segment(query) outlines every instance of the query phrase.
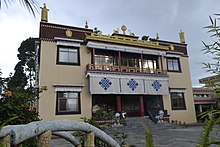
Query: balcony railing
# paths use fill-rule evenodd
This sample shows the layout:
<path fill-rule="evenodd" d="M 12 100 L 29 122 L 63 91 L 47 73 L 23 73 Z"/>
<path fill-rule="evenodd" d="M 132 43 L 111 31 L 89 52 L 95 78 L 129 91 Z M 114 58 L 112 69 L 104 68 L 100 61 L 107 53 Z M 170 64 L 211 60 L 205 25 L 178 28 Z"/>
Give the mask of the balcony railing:
<path fill-rule="evenodd" d="M 97 64 L 88 64 L 87 66 L 87 70 L 94 71 L 105 71 L 120 72 L 130 72 L 139 73 L 154 74 L 165 74 L 168 72 L 165 70 L 160 69 L 148 68 L 143 68 L 143 69 L 140 67 L 135 67 L 119 66 L 115 66 L 107 65 L 101 64 L 103 65 Z"/>

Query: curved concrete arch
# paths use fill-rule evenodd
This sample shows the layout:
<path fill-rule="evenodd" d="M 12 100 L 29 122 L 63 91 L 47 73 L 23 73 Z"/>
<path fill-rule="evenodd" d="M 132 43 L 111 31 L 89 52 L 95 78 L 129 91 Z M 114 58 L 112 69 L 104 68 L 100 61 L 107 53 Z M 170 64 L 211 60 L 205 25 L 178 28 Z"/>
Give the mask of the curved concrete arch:
<path fill-rule="evenodd" d="M 15 125 L 3 127 L 2 132 L 1 130 L 0 136 L 1 138 L 5 134 L 11 134 L 11 141 L 13 145 L 19 144 L 20 143 L 28 139 L 39 135 L 47 131 L 47 130 L 51 130 L 52 132 L 59 131 L 80 131 L 88 133 L 90 132 L 94 132 L 95 136 L 107 144 L 112 147 L 120 147 L 119 144 L 103 131 L 87 123 L 74 121 L 66 120 L 53 120 L 49 121 L 40 121 L 32 122 L 26 125 Z"/>

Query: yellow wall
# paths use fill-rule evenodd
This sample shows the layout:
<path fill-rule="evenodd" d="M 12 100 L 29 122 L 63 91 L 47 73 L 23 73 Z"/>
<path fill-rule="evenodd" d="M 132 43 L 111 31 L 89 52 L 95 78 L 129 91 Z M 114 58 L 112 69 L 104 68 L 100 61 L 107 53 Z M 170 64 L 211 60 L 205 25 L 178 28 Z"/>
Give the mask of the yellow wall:
<path fill-rule="evenodd" d="M 40 81 L 39 82 L 39 86 L 47 86 L 48 90 L 40 94 L 39 109 L 40 117 L 45 120 L 65 119 L 76 120 L 80 120 L 81 117 L 85 117 L 90 118 L 91 116 L 92 98 L 88 88 L 89 87 L 87 78 L 86 77 L 86 65 L 91 63 L 91 52 L 83 44 L 80 48 L 80 62 L 81 66 L 61 65 L 56 64 L 57 51 L 57 47 L 56 42 L 49 42 L 41 41 L 40 69 L 39 76 Z M 174 88 L 186 88 L 184 95 L 185 96 L 186 110 L 171 110 L 171 102 L 170 95 L 164 96 L 163 97 L 164 108 L 167 110 L 170 115 L 170 120 L 175 120 L 187 123 L 196 123 L 196 118 L 195 114 L 194 103 L 192 93 L 192 89 L 190 77 L 189 66 L 187 57 L 181 57 L 180 60 L 182 73 L 168 72 L 169 76 L 169 87 Z M 53 87 L 53 84 L 82 84 L 86 85 L 82 88 L 82 90 L 80 97 L 81 103 L 81 114 L 63 115 L 55 115 L 56 109 L 56 96 L 55 87 Z M 166 68 L 166 63 L 164 59 L 163 60 L 164 68 Z"/>
<path fill-rule="evenodd" d="M 180 60 L 181 68 L 182 72 L 180 73 L 172 72 L 168 72 L 169 78 L 169 87 L 172 88 L 186 88 L 184 95 L 185 98 L 186 110 L 172 110 L 171 104 L 171 100 L 170 95 L 166 96 L 163 97 L 164 105 L 165 109 L 167 109 L 169 114 L 170 114 L 170 120 L 175 120 L 187 123 L 195 123 L 196 121 L 196 116 L 195 112 L 193 96 L 192 91 L 192 87 L 190 75 L 188 59 L 187 57 L 181 57 Z"/>
<path fill-rule="evenodd" d="M 39 113 L 41 118 L 45 120 L 63 119 L 78 120 L 82 117 L 87 117 L 87 118 L 91 117 L 91 105 L 92 100 L 91 96 L 88 92 L 88 82 L 86 78 L 86 65 L 91 62 L 91 56 L 85 46 L 81 46 L 80 49 L 80 60 L 81 66 L 63 65 L 56 65 L 57 50 L 57 46 L 55 42 L 48 42 L 42 41 L 41 44 L 40 66 L 39 79 L 40 79 L 39 83 L 40 87 L 43 86 L 47 86 L 48 90 L 40 94 L 39 107 Z M 82 92 L 80 93 L 81 107 L 81 114 L 67 115 L 55 115 L 56 109 L 56 96 L 55 87 L 53 87 L 53 84 L 82 84 L 86 85 L 82 88 Z"/>

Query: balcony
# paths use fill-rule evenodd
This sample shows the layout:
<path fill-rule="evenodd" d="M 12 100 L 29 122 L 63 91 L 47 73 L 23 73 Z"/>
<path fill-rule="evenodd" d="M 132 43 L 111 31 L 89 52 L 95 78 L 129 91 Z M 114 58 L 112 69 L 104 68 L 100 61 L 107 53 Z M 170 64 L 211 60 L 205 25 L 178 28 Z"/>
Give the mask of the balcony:
<path fill-rule="evenodd" d="M 87 67 L 87 71 L 101 71 L 105 72 L 103 71 L 112 72 L 120 72 L 131 73 L 135 73 L 152 74 L 167 74 L 167 71 L 166 70 L 150 68 L 133 67 L 121 66 L 116 66 L 101 64 L 88 64 Z"/>

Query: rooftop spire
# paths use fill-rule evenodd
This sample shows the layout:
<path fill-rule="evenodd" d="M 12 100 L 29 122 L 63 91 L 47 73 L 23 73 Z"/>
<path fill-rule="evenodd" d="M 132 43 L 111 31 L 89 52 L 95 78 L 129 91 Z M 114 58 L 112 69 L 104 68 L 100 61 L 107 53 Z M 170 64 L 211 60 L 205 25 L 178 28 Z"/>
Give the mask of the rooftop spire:
<path fill-rule="evenodd" d="M 85 28 L 88 28 L 88 23 L 86 19 Z"/>
<path fill-rule="evenodd" d="M 156 36 L 156 40 L 159 40 L 159 34 L 157 32 Z"/>
<path fill-rule="evenodd" d="M 180 38 L 180 43 L 185 43 L 184 31 L 183 33 L 182 30 L 181 30 L 179 34 Z"/>
<path fill-rule="evenodd" d="M 41 21 L 46 22 L 48 22 L 48 13 L 49 9 L 46 8 L 46 5 L 45 2 L 43 7 L 39 7 L 42 9 L 41 14 Z"/>

